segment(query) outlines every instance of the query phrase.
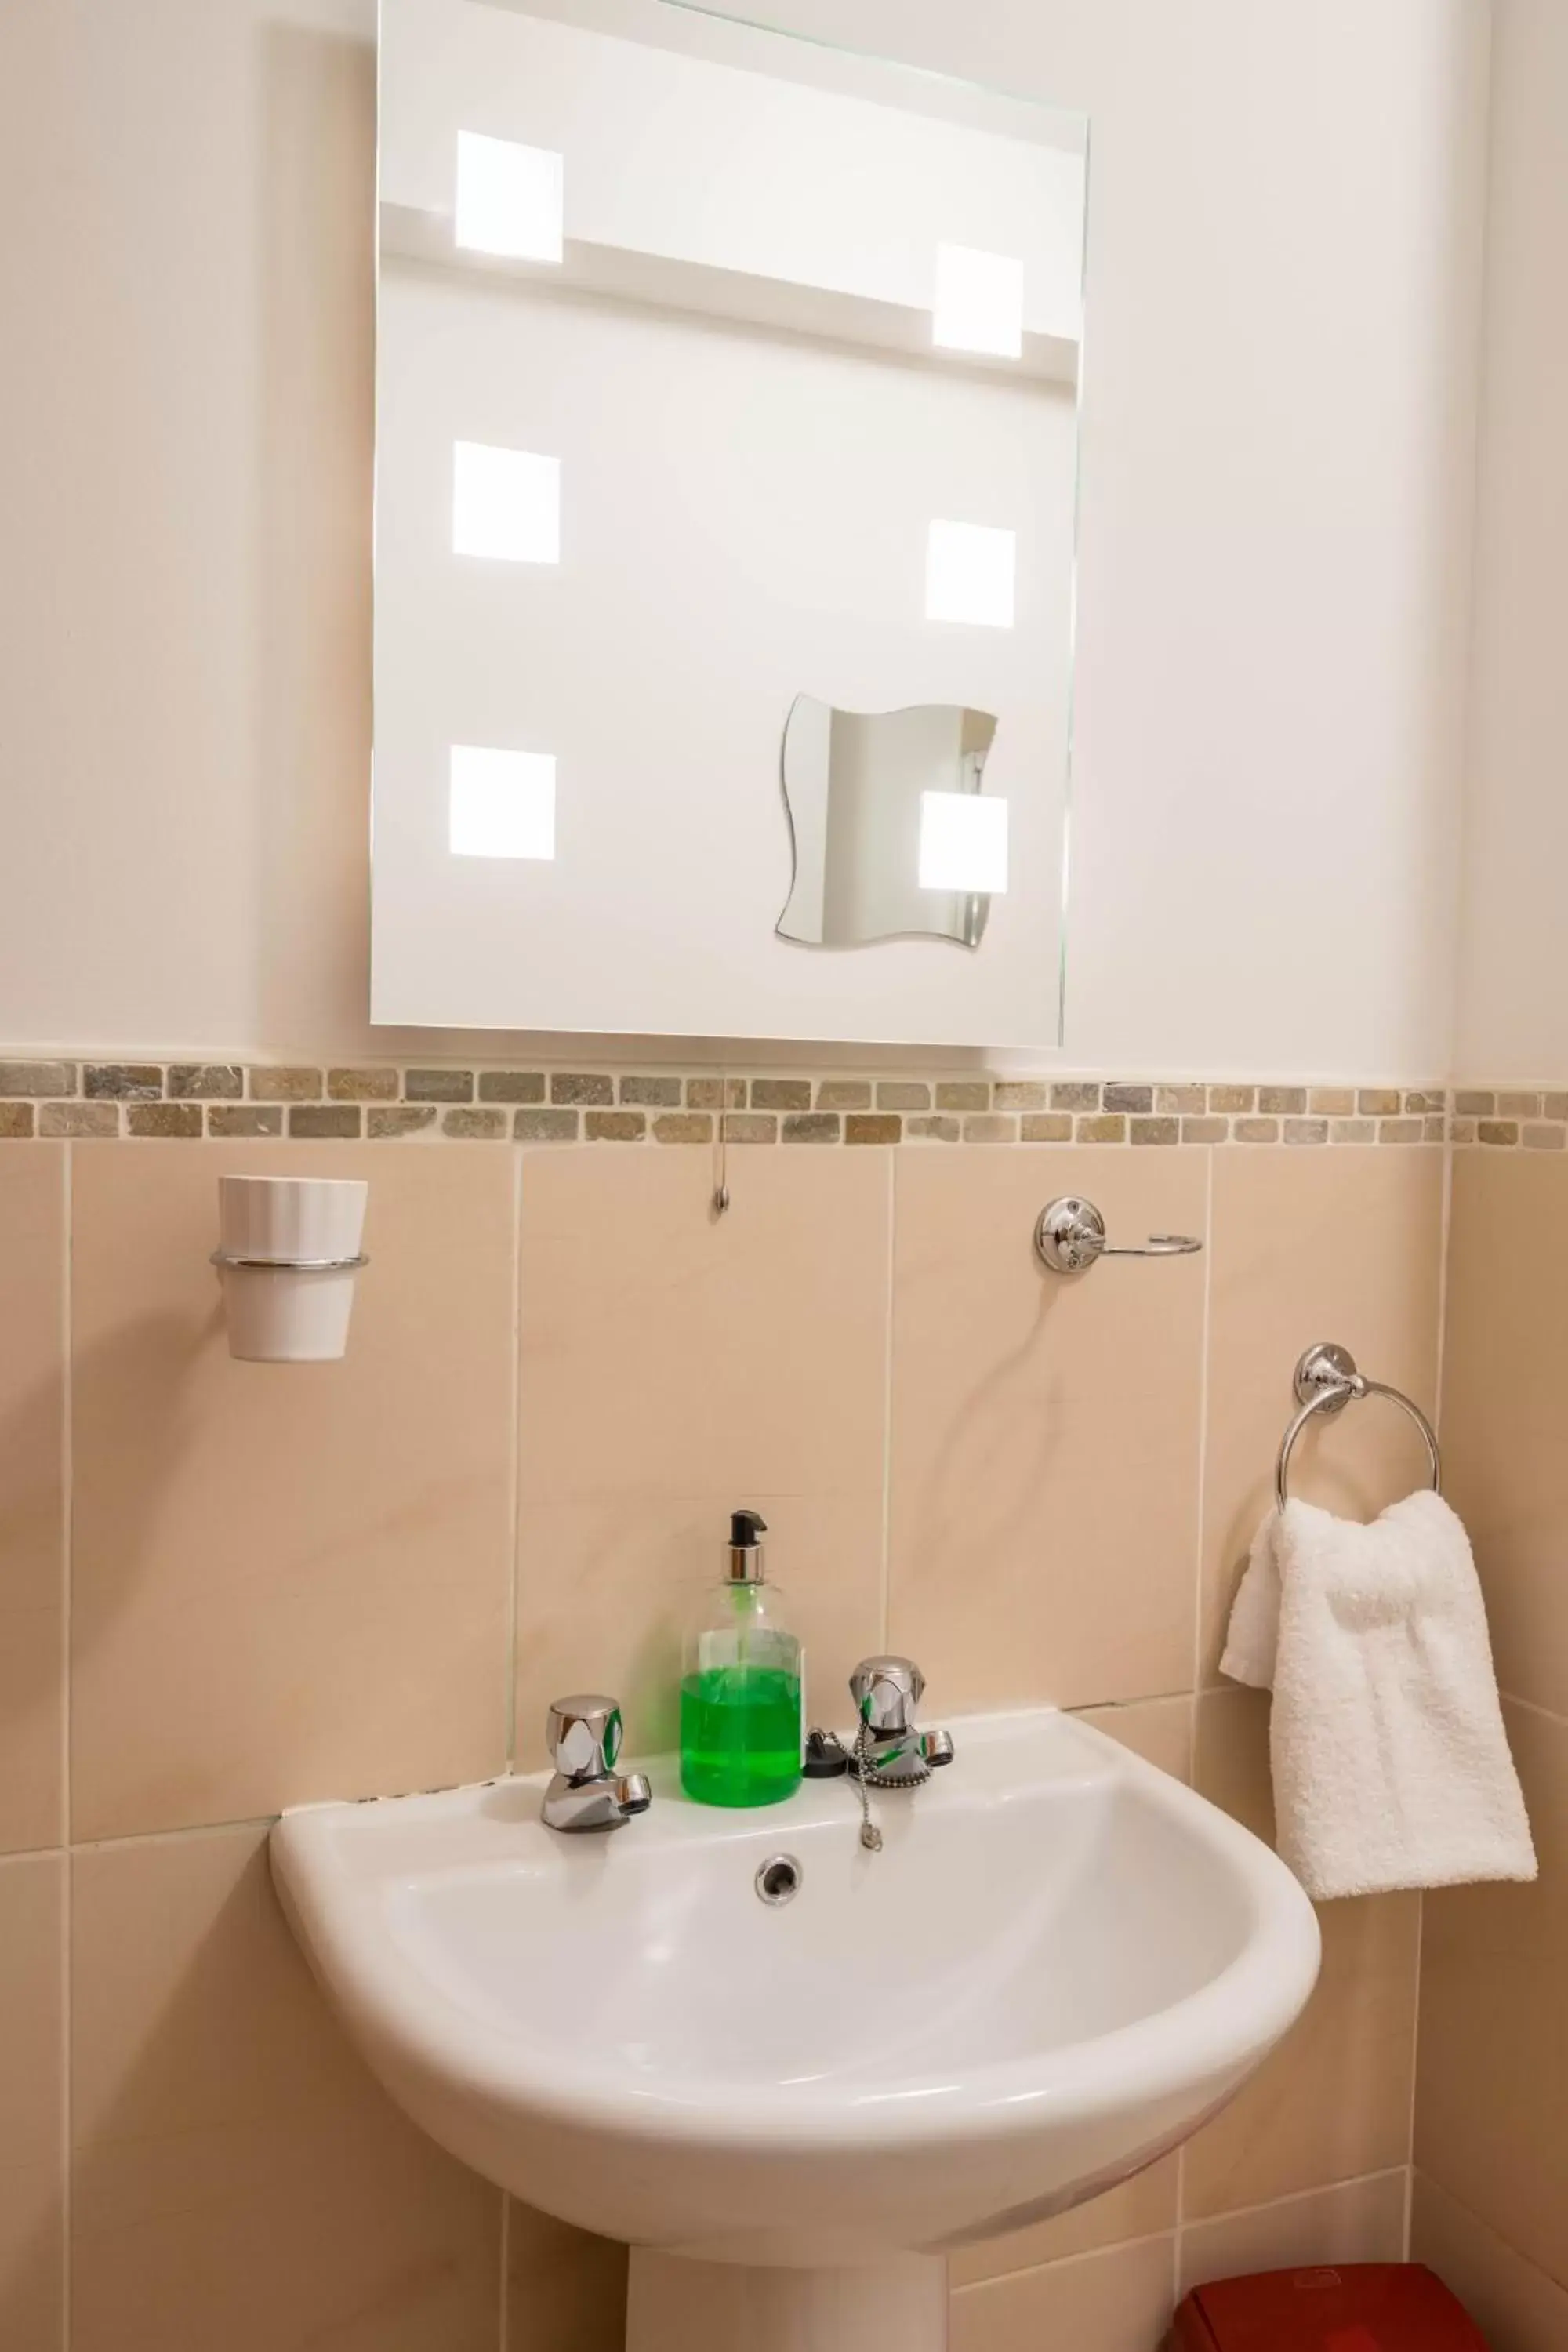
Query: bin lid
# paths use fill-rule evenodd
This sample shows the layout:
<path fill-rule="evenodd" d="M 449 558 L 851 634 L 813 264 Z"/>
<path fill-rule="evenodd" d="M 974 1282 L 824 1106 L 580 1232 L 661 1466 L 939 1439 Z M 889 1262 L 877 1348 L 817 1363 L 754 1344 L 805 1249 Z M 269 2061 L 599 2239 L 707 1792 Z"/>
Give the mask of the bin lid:
<path fill-rule="evenodd" d="M 1422 2264 L 1374 2263 L 1303 2267 L 1214 2282 L 1195 2289 L 1191 2298 L 1217 2352 L 1488 2352 L 1484 2339 L 1461 2305 L 1434 2273 Z"/>

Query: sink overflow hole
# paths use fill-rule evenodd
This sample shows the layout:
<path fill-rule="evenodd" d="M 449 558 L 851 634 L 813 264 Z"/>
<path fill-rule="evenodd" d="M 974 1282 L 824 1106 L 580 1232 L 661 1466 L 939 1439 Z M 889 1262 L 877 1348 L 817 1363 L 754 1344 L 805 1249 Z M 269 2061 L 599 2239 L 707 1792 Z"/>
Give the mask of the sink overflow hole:
<path fill-rule="evenodd" d="M 774 1906 L 788 1903 L 799 1890 L 804 1875 L 802 1866 L 793 1855 L 780 1854 L 770 1858 L 762 1864 L 755 1874 L 754 1884 L 758 1895 L 763 1902 Z"/>

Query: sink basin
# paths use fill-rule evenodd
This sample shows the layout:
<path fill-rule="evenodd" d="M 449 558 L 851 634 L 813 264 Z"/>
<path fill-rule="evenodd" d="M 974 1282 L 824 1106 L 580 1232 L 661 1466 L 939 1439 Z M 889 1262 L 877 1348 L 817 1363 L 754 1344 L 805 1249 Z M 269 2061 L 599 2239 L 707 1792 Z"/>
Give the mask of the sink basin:
<path fill-rule="evenodd" d="M 273 1832 L 272 1867 L 294 1929 L 344 2027 L 395 2101 L 452 2153 L 534 2206 L 634 2247 L 628 2340 L 637 2352 L 846 2347 L 870 2327 L 897 2326 L 903 2352 L 945 2343 L 945 2253 L 1080 2202 L 1161 2156 L 1230 2097 L 1303 2008 L 1319 1968 L 1317 1918 L 1293 1877 L 1261 1842 L 1182 1785 L 1072 1717 L 1037 1710 L 953 1723 L 956 1760 L 915 1793 L 872 1792 L 884 1849 L 861 1849 L 855 1791 L 844 1780 L 810 1782 L 783 1805 L 730 1814 L 683 1799 L 673 1759 L 652 1763 L 652 1810 L 612 1834 L 562 1836 L 538 1821 L 543 1775 L 405 1799 L 301 1808 Z M 757 1874 L 778 1854 L 795 1864 L 773 1876 L 794 1894 L 764 1901 Z"/>

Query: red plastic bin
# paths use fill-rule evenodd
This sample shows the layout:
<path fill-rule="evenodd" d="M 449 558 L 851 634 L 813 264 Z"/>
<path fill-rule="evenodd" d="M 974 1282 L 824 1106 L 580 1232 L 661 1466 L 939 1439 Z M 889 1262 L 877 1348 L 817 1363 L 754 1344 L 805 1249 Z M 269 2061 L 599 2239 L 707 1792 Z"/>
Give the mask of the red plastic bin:
<path fill-rule="evenodd" d="M 1432 2272 L 1421 2264 L 1374 2263 L 1318 2266 L 1233 2278 L 1204 2285 L 1190 2293 L 1178 2309 L 1169 2343 L 1172 2352 L 1488 2352 L 1484 2337 L 1455 2297 Z"/>

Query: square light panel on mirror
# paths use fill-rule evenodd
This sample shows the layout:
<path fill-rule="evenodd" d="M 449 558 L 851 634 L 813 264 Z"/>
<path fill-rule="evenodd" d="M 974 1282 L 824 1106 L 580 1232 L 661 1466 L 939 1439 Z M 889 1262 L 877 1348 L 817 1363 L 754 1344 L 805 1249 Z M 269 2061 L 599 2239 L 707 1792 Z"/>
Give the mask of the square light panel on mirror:
<path fill-rule="evenodd" d="M 398 1024 L 1049 1049 L 1058 1040 L 1087 133 L 1083 118 L 662 0 L 383 0 L 380 94 L 373 1018 Z"/>

